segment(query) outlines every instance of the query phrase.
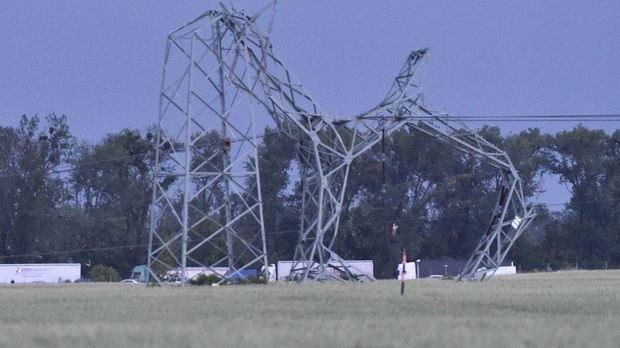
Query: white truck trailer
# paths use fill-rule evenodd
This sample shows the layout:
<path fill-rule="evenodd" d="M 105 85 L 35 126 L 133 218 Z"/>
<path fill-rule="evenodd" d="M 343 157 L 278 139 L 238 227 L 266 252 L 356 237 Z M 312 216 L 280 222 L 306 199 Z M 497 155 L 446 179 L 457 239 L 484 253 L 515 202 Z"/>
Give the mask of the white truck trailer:
<path fill-rule="evenodd" d="M 405 265 L 405 271 L 404 280 L 408 280 L 417 279 L 416 264 L 415 262 L 407 262 Z M 402 263 L 401 263 L 397 265 L 397 279 L 401 281 L 403 267 Z"/>
<path fill-rule="evenodd" d="M 347 265 L 354 275 L 359 276 L 365 276 L 371 279 L 374 279 L 374 265 L 372 260 L 344 260 L 345 265 Z M 290 274 L 291 270 L 293 266 L 293 261 L 278 261 L 276 265 L 276 281 L 286 281 Z M 332 267 L 328 267 L 328 271 L 333 272 L 335 274 L 340 272 L 336 269 L 341 266 L 334 262 Z M 330 265 L 331 263 L 327 264 Z"/>
<path fill-rule="evenodd" d="M 45 283 L 74 282 L 81 277 L 81 263 L 53 263 L 51 264 L 0 264 L 0 283 L 6 284 L 13 283 L 21 284 L 26 283 Z"/>
<path fill-rule="evenodd" d="M 517 274 L 516 266 L 514 266 L 514 262 L 513 264 L 512 262 L 510 266 L 500 266 L 495 273 L 495 275 L 513 275 Z"/>

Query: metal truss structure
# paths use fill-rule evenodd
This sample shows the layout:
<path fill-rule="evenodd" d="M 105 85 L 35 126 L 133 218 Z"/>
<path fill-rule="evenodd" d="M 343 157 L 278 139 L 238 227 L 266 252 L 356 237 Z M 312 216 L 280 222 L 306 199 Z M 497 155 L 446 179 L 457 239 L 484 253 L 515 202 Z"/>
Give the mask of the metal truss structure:
<path fill-rule="evenodd" d="M 461 151 L 475 156 L 500 171 L 501 183 L 499 190 L 499 195 L 489 224 L 485 233 L 480 239 L 478 245 L 459 276 L 458 280 L 483 280 L 490 279 L 501 265 L 513 244 L 534 219 L 536 215 L 534 206 L 527 203 L 523 190 L 522 183 L 517 171 L 506 152 L 486 140 L 474 132 L 467 129 L 464 124 L 439 116 L 435 116 L 423 107 L 418 107 L 422 114 L 426 113 L 430 118 L 408 123 L 409 127 L 434 137 L 438 141 L 447 144 Z"/>
<path fill-rule="evenodd" d="M 268 266 L 261 200 L 256 125 L 274 124 L 298 143 L 298 158 L 302 192 L 300 233 L 290 277 L 296 280 L 362 280 L 369 277 L 354 272 L 334 251 L 351 162 L 398 129 L 410 126 L 462 151 L 476 155 L 502 172 L 503 184 L 491 223 L 460 279 L 488 279 L 502 262 L 511 246 L 534 217 L 534 211 L 526 204 L 518 173 L 504 152 L 454 120 L 431 112 L 424 105 L 413 76 L 427 50 L 411 51 L 383 100 L 375 107 L 354 117 L 336 118 L 324 113 L 274 53 L 268 34 L 261 30 L 262 12 L 253 16 L 221 5 L 218 10 L 209 11 L 168 35 L 160 102 L 160 110 L 148 261 L 149 273 L 161 284 L 170 271 L 179 270 L 181 284 L 186 283 L 186 267 L 195 266 L 214 271 L 224 269 L 222 281 L 235 281 L 245 269 Z"/>

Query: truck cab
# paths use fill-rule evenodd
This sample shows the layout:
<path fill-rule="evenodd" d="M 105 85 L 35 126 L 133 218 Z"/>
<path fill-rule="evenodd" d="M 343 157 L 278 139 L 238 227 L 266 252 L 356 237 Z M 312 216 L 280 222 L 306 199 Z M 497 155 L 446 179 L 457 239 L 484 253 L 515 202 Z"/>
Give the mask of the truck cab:
<path fill-rule="evenodd" d="M 129 278 L 137 281 L 142 283 L 146 283 L 148 275 L 148 270 L 147 265 L 137 265 L 139 266 L 135 266 L 132 270 Z"/>

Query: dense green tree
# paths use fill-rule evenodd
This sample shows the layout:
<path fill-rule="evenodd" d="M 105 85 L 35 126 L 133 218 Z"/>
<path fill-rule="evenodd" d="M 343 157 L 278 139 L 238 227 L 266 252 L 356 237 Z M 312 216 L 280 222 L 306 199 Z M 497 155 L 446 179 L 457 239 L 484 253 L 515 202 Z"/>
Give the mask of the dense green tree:
<path fill-rule="evenodd" d="M 75 169 L 71 177 L 77 205 L 82 208 L 87 220 L 82 229 L 73 232 L 73 238 L 79 240 L 84 249 L 102 249 L 86 253 L 80 253 L 75 256 L 86 262 L 85 257 L 93 263 L 113 266 L 124 274 L 128 272 L 132 266 L 145 262 L 148 238 L 148 212 L 151 196 L 149 187 L 152 174 L 153 160 L 153 143 L 137 131 L 124 130 L 119 133 L 106 136 L 102 142 L 93 146 L 83 145 L 75 161 Z"/>
<path fill-rule="evenodd" d="M 592 130 L 579 126 L 572 130 L 560 132 L 556 135 L 552 146 L 555 156 L 550 165 L 551 171 L 559 176 L 561 181 L 571 186 L 572 195 L 562 219 L 550 227 L 545 241 L 549 252 L 547 259 L 557 267 L 578 263 L 585 267 L 599 268 L 610 262 L 615 265 L 620 264 L 618 256 L 618 200 L 620 196 L 617 183 L 620 179 L 616 171 L 619 159 L 617 131 L 611 137 L 601 130 Z"/>
<path fill-rule="evenodd" d="M 134 265 L 145 262 L 151 177 L 154 163 L 153 140 L 149 133 L 144 137 L 137 131 L 126 130 L 107 136 L 99 143 L 77 145 L 68 128 L 65 117 L 50 115 L 43 122 L 37 117 L 22 117 L 18 128 L 0 127 L 0 256 L 4 262 L 39 262 L 74 261 L 112 266 L 124 274 Z M 500 183 L 499 173 L 486 164 L 482 158 L 461 152 L 428 136 L 409 129 L 402 129 L 352 163 L 339 234 L 335 248 L 346 259 L 374 259 L 376 276 L 391 277 L 403 247 L 415 258 L 467 258 L 487 226 Z M 548 263 L 553 269 L 574 266 L 576 262 L 582 267 L 620 267 L 620 234 L 617 229 L 620 222 L 620 130 L 610 134 L 580 126 L 554 135 L 543 134 L 536 128 L 505 136 L 495 127 L 482 127 L 479 132 L 482 136 L 506 150 L 523 180 L 525 194 L 532 198 L 542 191 L 543 176 L 555 175 L 572 190 L 572 197 L 565 210 L 552 213 L 542 206 L 538 210 L 538 217 L 514 246 L 509 256 L 525 269 L 543 269 Z M 295 142 L 279 131 L 266 129 L 258 151 L 267 246 L 271 261 L 291 259 L 298 238 L 301 185 Z M 214 222 L 223 215 L 223 180 L 193 203 L 211 212 Z M 197 161 L 221 150 L 222 141 L 215 131 L 196 140 L 193 147 Z M 179 227 L 165 216 L 160 223 L 174 234 Z M 255 225 L 240 221 L 238 228 L 250 234 Z M 242 205 L 238 198 L 231 201 L 232 214 Z M 171 177 L 162 184 L 174 189 L 176 180 Z M 205 232 L 218 226 L 215 222 L 201 225 Z M 216 256 L 195 254 L 206 261 Z M 249 179 L 244 185 L 256 185 Z"/>
<path fill-rule="evenodd" d="M 298 217 L 295 206 L 290 204 L 291 198 L 297 195 L 293 183 L 297 179 L 289 172 L 294 164 L 296 154 L 294 142 L 284 133 L 266 127 L 262 143 L 259 149 L 259 155 L 261 186 L 263 205 L 264 222 L 266 231 L 267 250 L 272 261 L 279 260 L 291 259 L 298 237 L 297 232 L 299 224 Z"/>
<path fill-rule="evenodd" d="M 36 116 L 31 117 L 23 116 L 17 129 L 0 126 L 0 254 L 13 262 L 29 262 L 51 260 L 57 260 L 63 255 L 50 252 L 63 249 L 62 238 L 57 235 L 58 213 L 66 197 L 63 181 L 63 171 L 58 168 L 70 158 L 74 140 L 69 132 L 65 117 L 52 114 L 46 117 L 46 125 L 42 126 L 40 118 Z"/>
<path fill-rule="evenodd" d="M 530 197 L 542 190 L 541 184 L 543 175 L 549 170 L 549 164 L 553 158 L 553 153 L 550 147 L 553 141 L 553 137 L 547 134 L 542 134 L 538 128 L 531 128 L 517 134 L 508 136 L 498 145 L 507 152 L 513 164 L 517 170 L 522 181 L 524 193 Z"/>

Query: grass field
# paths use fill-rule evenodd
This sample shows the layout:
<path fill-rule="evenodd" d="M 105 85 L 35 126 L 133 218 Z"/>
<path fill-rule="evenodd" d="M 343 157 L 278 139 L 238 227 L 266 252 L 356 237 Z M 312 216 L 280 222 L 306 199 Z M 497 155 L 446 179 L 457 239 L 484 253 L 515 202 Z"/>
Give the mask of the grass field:
<path fill-rule="evenodd" d="M 286 284 L 216 287 L 164 288 L 149 288 L 127 284 L 94 284 L 16 285 L 0 287 L 0 347 L 137 347 L 141 346 L 170 347 L 217 347 L 222 346 L 257 347 L 474 347 L 620 347 L 620 271 L 575 271 L 511 276 L 484 283 L 462 283 L 440 280 L 408 281 L 405 296 L 400 297 L 398 281 L 379 281 L 367 284 Z"/>

